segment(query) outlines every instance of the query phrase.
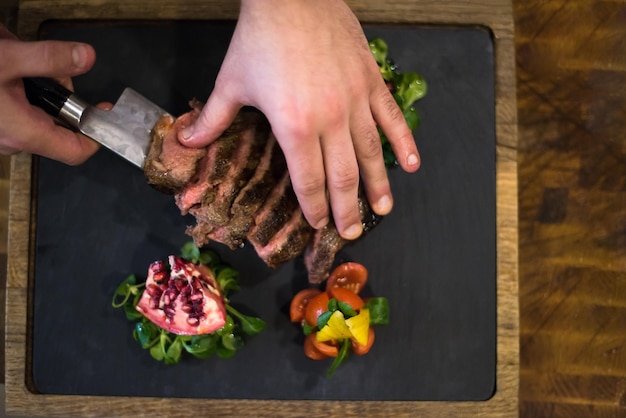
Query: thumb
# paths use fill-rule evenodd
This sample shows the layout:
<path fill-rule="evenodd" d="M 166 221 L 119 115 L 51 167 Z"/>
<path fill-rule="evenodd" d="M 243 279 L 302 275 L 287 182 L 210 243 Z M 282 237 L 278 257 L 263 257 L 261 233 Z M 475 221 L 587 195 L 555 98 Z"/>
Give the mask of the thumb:
<path fill-rule="evenodd" d="M 4 81 L 25 77 L 42 77 L 61 78 L 74 76 L 88 71 L 93 65 L 95 61 L 95 51 L 91 46 L 83 43 L 59 41 L 47 41 L 25 42 L 15 40 L 1 39 L 2 61 L 12 65 L 3 66 L 0 76 Z"/>
<path fill-rule="evenodd" d="M 191 125 L 180 131 L 178 138 L 183 145 L 193 147 L 201 147 L 207 145 L 217 139 L 232 123 L 242 106 L 241 104 L 224 96 L 219 90 L 215 89 L 209 97 L 196 121 Z"/>

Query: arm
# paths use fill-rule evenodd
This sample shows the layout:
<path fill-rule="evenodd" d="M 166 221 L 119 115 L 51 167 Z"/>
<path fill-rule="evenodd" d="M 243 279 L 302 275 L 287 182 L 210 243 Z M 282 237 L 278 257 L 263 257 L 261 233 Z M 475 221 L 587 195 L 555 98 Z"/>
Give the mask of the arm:
<path fill-rule="evenodd" d="M 241 107 L 247 105 L 256 107 L 266 115 L 286 157 L 293 186 L 305 216 L 313 227 L 320 228 L 326 224 L 331 213 L 339 232 L 347 239 L 357 238 L 362 232 L 357 203 L 358 185 L 361 177 L 370 204 L 376 213 L 384 215 L 391 210 L 393 202 L 376 125 L 385 132 L 403 169 L 410 172 L 417 171 L 420 162 L 414 139 L 401 112 L 384 83 L 357 18 L 342 0 L 242 0 L 240 16 L 228 51 L 217 78 L 215 86 L 196 124 L 181 133 L 180 141 L 190 146 L 203 146 L 217 138 L 230 124 Z"/>

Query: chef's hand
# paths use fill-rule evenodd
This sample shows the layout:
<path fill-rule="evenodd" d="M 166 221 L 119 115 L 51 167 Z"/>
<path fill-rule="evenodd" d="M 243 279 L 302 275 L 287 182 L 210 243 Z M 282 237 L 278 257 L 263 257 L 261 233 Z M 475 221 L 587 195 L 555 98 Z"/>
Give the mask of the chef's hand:
<path fill-rule="evenodd" d="M 265 114 L 286 157 L 293 186 L 306 219 L 315 229 L 324 226 L 329 220 L 328 195 L 334 221 L 343 238 L 356 239 L 362 231 L 357 199 L 360 174 L 370 204 L 376 213 L 384 215 L 391 210 L 393 202 L 376 125 L 381 127 L 391 143 L 400 165 L 408 172 L 417 171 L 420 162 L 414 138 L 392 96 L 386 87 L 358 20 L 342 0 L 242 0 L 240 15 L 233 37 L 213 90 L 197 122 L 179 135 L 181 143 L 191 146 L 203 146 L 213 141 L 230 125 L 242 105 L 254 106 Z"/>
<path fill-rule="evenodd" d="M 0 154 L 10 155 L 23 151 L 51 158 L 72 165 L 81 164 L 98 150 L 98 144 L 84 136 L 73 132 L 54 123 L 53 119 L 41 109 L 30 105 L 25 95 L 22 77 L 48 77 L 56 79 L 67 88 L 72 89 L 70 77 L 87 72 L 95 63 L 95 53 L 92 47 L 81 43 L 55 41 L 21 42 L 0 23 Z"/>

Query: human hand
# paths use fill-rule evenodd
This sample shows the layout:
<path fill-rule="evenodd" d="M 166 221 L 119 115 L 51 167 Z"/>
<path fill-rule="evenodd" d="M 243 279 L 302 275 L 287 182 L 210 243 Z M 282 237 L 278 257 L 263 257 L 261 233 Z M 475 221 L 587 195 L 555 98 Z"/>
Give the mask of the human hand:
<path fill-rule="evenodd" d="M 376 125 L 384 131 L 402 168 L 411 173 L 419 168 L 420 161 L 413 136 L 391 94 L 385 85 L 358 20 L 342 0 L 242 0 L 240 16 L 230 45 L 213 90 L 197 122 L 179 135 L 180 142 L 190 146 L 203 146 L 215 140 L 232 122 L 237 112 L 245 105 L 255 106 L 265 114 L 285 155 L 294 190 L 307 221 L 315 228 L 323 227 L 329 220 L 329 197 L 334 224 L 345 239 L 356 239 L 362 231 L 357 199 L 360 175 L 372 210 L 383 216 L 391 210 L 393 202 Z"/>
<path fill-rule="evenodd" d="M 95 63 L 95 52 L 91 46 L 74 42 L 48 41 L 30 42 L 21 42 L 0 23 L 0 109 L 0 154 L 10 155 L 23 151 L 51 158 L 73 166 L 82 163 L 97 151 L 99 147 L 97 143 L 81 134 L 76 133 L 54 123 L 53 119 L 41 109 L 30 105 L 25 95 L 22 78 L 27 77 L 48 77 L 56 79 L 67 88 L 72 89 L 70 77 L 87 72 Z"/>

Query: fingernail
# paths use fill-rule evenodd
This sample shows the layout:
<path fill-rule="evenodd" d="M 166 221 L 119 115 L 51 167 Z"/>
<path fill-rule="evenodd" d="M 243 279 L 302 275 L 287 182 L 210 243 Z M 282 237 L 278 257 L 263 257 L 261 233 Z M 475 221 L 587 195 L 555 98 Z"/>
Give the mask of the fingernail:
<path fill-rule="evenodd" d="M 322 219 L 314 226 L 314 229 L 320 229 L 324 227 L 328 224 L 330 218 L 326 217 Z"/>
<path fill-rule="evenodd" d="M 362 225 L 359 223 L 352 225 L 346 229 L 344 231 L 342 235 L 347 239 L 354 239 L 358 238 L 361 234 L 362 230 Z"/>
<path fill-rule="evenodd" d="M 185 127 L 181 132 L 181 136 L 183 140 L 187 141 L 191 139 L 193 135 L 194 131 L 194 125 L 192 125 Z"/>
<path fill-rule="evenodd" d="M 407 164 L 412 166 L 417 164 L 419 160 L 418 156 L 415 154 L 410 154 L 407 160 Z"/>
<path fill-rule="evenodd" d="M 391 211 L 392 207 L 392 201 L 390 197 L 391 196 L 386 195 L 382 197 L 376 203 L 374 208 L 376 213 L 380 215 L 385 215 L 389 213 Z"/>
<path fill-rule="evenodd" d="M 87 47 L 83 45 L 75 45 L 72 50 L 72 57 L 73 63 L 77 68 L 81 69 L 85 67 L 87 63 Z"/>

